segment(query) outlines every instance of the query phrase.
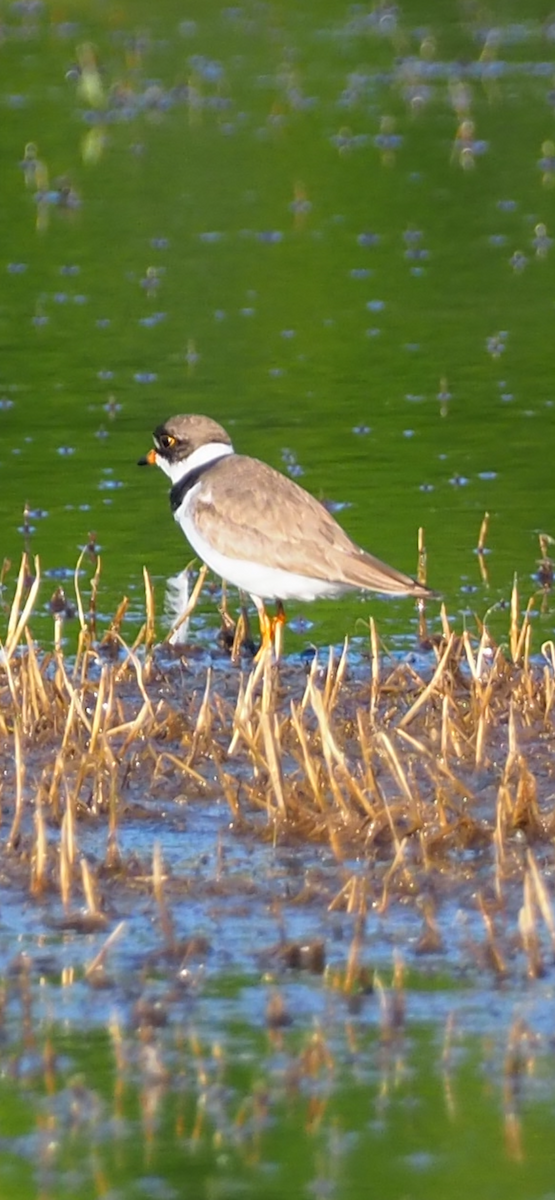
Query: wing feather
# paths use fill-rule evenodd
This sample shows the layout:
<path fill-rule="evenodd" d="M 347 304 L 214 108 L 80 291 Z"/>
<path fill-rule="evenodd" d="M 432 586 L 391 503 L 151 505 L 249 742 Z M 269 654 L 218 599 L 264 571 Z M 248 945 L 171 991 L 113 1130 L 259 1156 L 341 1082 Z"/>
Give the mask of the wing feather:
<path fill-rule="evenodd" d="M 429 593 L 410 577 L 397 571 L 357 546 L 320 502 L 293 481 L 263 462 L 242 456 L 234 455 L 223 459 L 211 468 L 207 499 L 198 498 L 195 508 L 195 521 L 201 534 L 222 554 L 349 587 L 380 591 L 384 593 L 424 595 Z"/>

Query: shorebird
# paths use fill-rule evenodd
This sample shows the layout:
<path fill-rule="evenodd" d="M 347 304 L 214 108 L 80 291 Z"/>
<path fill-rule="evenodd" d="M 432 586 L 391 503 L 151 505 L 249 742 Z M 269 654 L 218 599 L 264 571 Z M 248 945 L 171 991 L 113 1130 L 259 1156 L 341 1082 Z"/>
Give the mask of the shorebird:
<path fill-rule="evenodd" d="M 154 429 L 154 446 L 138 464 L 158 465 L 171 480 L 170 501 L 172 512 L 194 551 L 213 572 L 251 596 L 259 614 L 262 653 L 276 634 L 276 651 L 279 655 L 281 628 L 285 621 L 283 603 L 290 600 L 310 601 L 322 597 L 335 597 L 347 591 L 360 589 L 393 595 L 407 595 L 423 599 L 434 594 L 411 577 L 382 562 L 354 543 L 322 504 L 292 480 L 260 460 L 235 453 L 229 434 L 207 415 L 176 415 Z M 277 615 L 273 620 L 266 614 L 265 600 L 277 601 Z"/>

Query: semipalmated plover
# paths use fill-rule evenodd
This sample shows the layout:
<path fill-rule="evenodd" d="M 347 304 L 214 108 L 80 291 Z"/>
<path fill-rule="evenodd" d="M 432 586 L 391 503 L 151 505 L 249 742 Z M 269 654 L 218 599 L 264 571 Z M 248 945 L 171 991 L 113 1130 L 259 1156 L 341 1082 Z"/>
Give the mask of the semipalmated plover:
<path fill-rule="evenodd" d="M 171 479 L 170 503 L 175 518 L 196 554 L 219 576 L 250 595 L 259 613 L 263 649 L 271 643 L 274 624 L 265 612 L 264 600 L 278 601 L 278 623 L 285 621 L 282 602 L 293 600 L 309 601 L 322 597 L 335 597 L 346 591 L 358 589 L 423 598 L 433 595 L 427 588 L 374 557 L 354 543 L 320 502 L 289 478 L 260 460 L 236 454 L 228 433 L 212 419 L 202 415 L 179 415 L 158 426 L 153 433 L 154 446 L 138 465 L 157 464 Z"/>

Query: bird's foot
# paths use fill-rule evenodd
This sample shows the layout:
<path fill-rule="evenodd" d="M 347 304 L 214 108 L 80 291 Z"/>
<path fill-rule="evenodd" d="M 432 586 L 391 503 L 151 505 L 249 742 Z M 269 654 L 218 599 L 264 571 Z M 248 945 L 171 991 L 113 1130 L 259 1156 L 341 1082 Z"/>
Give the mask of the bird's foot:
<path fill-rule="evenodd" d="M 261 644 L 255 658 L 255 662 L 259 661 L 266 651 L 274 647 L 276 661 L 280 660 L 283 644 L 283 628 L 286 622 L 286 618 L 282 603 L 278 602 L 275 616 L 271 619 L 262 605 L 259 609 L 259 615 L 261 639 Z"/>
<path fill-rule="evenodd" d="M 276 661 L 280 661 L 283 647 L 283 633 L 286 622 L 286 615 L 282 603 L 278 600 L 275 616 L 271 622 L 272 632 L 274 643 Z"/>

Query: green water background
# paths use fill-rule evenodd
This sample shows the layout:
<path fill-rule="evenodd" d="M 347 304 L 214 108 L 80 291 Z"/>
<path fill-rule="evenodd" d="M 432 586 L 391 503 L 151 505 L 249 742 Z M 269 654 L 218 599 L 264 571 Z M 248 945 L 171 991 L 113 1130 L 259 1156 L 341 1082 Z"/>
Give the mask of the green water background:
<path fill-rule="evenodd" d="M 0 411 L 0 504 L 3 555 L 19 561 L 23 504 L 45 511 L 31 542 L 45 569 L 70 568 L 91 530 L 104 554 L 101 611 L 110 615 L 123 592 L 138 590 L 136 618 L 142 607 L 142 565 L 160 582 L 186 564 L 190 553 L 170 518 L 162 477 L 135 469 L 157 422 L 177 411 L 205 411 L 231 428 L 237 448 L 286 469 L 289 450 L 309 490 L 346 508 L 337 515 L 354 538 L 400 568 L 415 573 L 417 528 L 426 528 L 430 580 L 454 613 L 486 610 L 509 595 L 515 571 L 529 593 L 538 555 L 537 531 L 552 529 L 550 440 L 555 418 L 552 372 L 553 280 L 551 173 L 537 166 L 553 130 L 549 39 L 539 3 L 526 10 L 503 4 L 491 10 L 489 23 L 500 35 L 489 53 L 491 78 L 482 73 L 488 21 L 454 5 L 404 4 L 399 21 L 377 27 L 346 7 L 322 3 L 233 10 L 214 4 L 141 6 L 69 5 L 62 20 L 47 5 L 36 19 L 11 18 L 29 33 L 8 37 L 3 45 L 1 394 L 12 407 Z M 21 166 L 28 142 L 35 142 L 51 183 L 66 175 L 80 199 L 75 211 L 44 205 L 46 229 L 37 232 L 37 205 Z M 315 642 L 338 641 L 368 620 L 369 601 L 358 597 L 293 611 L 313 621 Z M 474 140 L 486 144 L 464 171 L 454 140 L 464 112 L 455 112 L 458 63 L 465 67 Z M 95 106 L 79 89 L 77 48 L 90 38 L 95 46 L 103 93 Z M 415 622 L 411 602 L 371 602 L 383 632 L 407 633 Z M 474 551 L 483 512 L 490 511 L 489 588 L 483 588 Z M 544 258 L 532 246 L 538 222 L 548 229 Z M 113 105 L 114 89 L 131 91 L 125 115 Z M 383 150 L 384 125 L 400 145 Z M 148 87 L 159 87 L 162 101 L 144 100 Z M 194 88 L 195 107 L 183 102 L 185 87 Z M 510 263 L 516 251 L 527 260 L 521 270 Z M 497 337 L 498 358 L 486 346 Z"/>
<path fill-rule="evenodd" d="M 0 269 L 0 555 L 19 561 L 23 505 L 33 509 L 31 547 L 51 576 L 42 591 L 42 606 L 93 530 L 103 552 L 100 610 L 107 619 L 124 592 L 132 596 L 131 627 L 142 618 L 142 564 L 154 574 L 160 603 L 165 579 L 187 563 L 188 549 L 171 521 L 162 476 L 135 469 L 157 422 L 177 411 L 205 411 L 229 427 L 238 449 L 282 466 L 299 464 L 302 483 L 317 495 L 348 505 L 337 515 L 355 539 L 403 570 L 416 570 L 416 529 L 426 528 L 430 579 L 459 621 L 508 599 L 515 571 L 525 595 L 534 590 L 538 531 L 553 532 L 553 205 L 552 170 L 538 165 L 553 134 L 553 41 L 543 4 L 497 3 L 487 8 L 406 0 L 398 19 L 372 24 L 372 10 L 321 1 L 224 9 L 215 3 L 68 3 L 2 6 L 0 166 L 2 185 Z M 456 1081 L 462 1099 L 452 1115 L 441 1080 L 440 1049 L 430 1055 L 425 1025 L 409 1033 L 407 1087 L 374 1126 L 383 1078 L 369 1049 L 371 1081 L 335 1083 L 321 1141 L 304 1132 L 306 1105 L 277 1105 L 258 1161 L 243 1174 L 209 1125 L 202 1151 L 177 1137 L 171 1098 L 160 1117 L 154 1164 L 139 1152 L 140 1096 L 130 1088 L 130 1138 L 126 1145 L 61 1119 L 62 1153 L 54 1192 L 71 1195 L 79 1159 L 79 1195 L 102 1191 L 98 1162 L 129 1196 L 148 1171 L 169 1182 L 177 1195 L 300 1194 L 368 1195 L 369 1174 L 383 1197 L 457 1194 L 543 1196 L 552 1190 L 552 1072 L 547 1062 L 545 1087 L 524 1106 L 523 1161 L 511 1159 L 503 1136 L 503 1068 L 498 1060 L 492 1090 L 489 1058 L 471 1039 Z M 44 1089 L 31 1072 L 30 1083 L 2 1085 L 3 1136 L 14 1138 L 1 1157 L 4 1195 L 37 1194 L 37 1149 L 31 1131 L 44 1128 Z M 413 636 L 412 604 L 353 599 L 305 610 L 318 645 L 357 632 L 372 610 L 386 636 Z M 54 192 L 60 175 L 69 179 L 79 201 L 75 210 L 37 199 L 21 168 L 27 143 L 35 142 Z M 64 1049 L 94 1095 L 111 1097 L 111 1069 L 87 1032 Z M 478 147 L 471 170 L 461 166 L 453 88 L 463 80 Z M 81 91 L 75 64 L 87 40 L 95 44 L 102 88 L 94 104 Z M 482 583 L 474 550 L 484 510 L 491 512 L 487 585 Z M 267 1075 L 231 1067 L 229 1083 L 234 1105 Z M 551 634 L 551 604 L 547 601 L 533 648 Z M 115 86 L 130 89 L 125 115 L 112 104 Z M 541 223 L 547 226 L 545 256 L 532 244 Z M 401 138 L 389 155 L 375 138 Z M 214 600 L 207 598 L 202 612 L 215 625 Z M 288 646 L 302 647 L 308 634 L 294 632 Z M 491 622 L 506 631 L 503 613 Z"/>

